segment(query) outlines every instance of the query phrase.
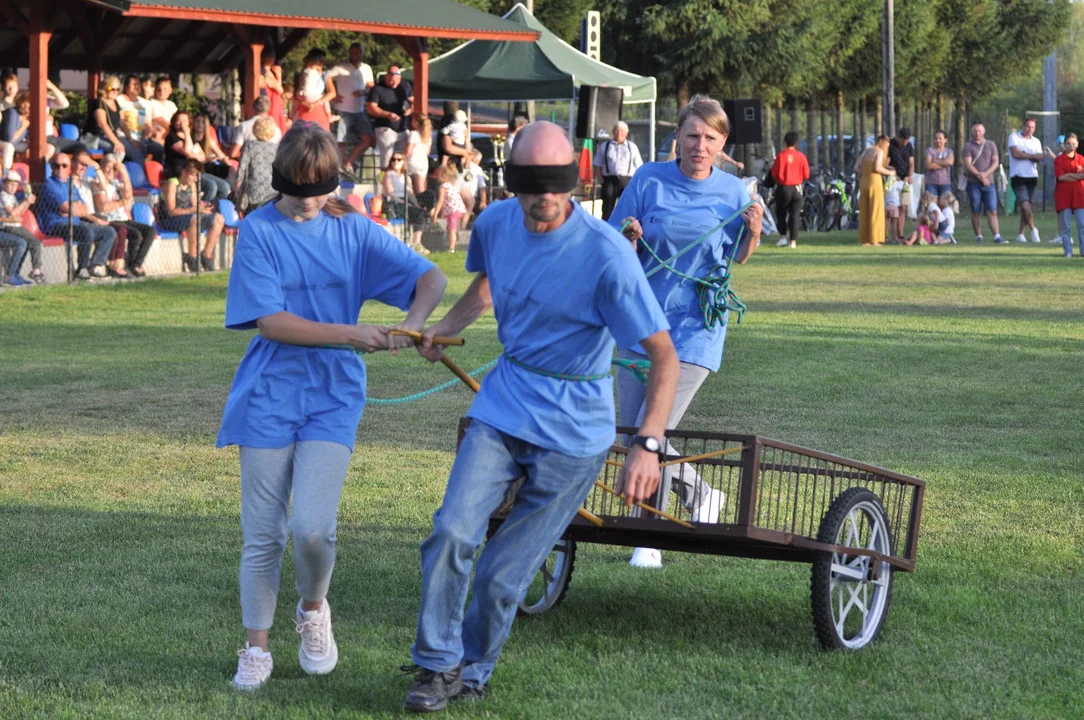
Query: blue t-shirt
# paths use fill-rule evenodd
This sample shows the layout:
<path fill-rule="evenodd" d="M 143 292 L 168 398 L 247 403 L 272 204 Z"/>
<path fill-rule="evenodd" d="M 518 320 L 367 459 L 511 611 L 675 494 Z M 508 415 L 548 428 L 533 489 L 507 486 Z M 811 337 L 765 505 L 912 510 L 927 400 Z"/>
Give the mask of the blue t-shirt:
<path fill-rule="evenodd" d="M 270 203 L 247 216 L 241 226 L 227 292 L 225 327 L 237 330 L 254 330 L 258 319 L 284 310 L 311 321 L 356 325 L 363 302 L 372 299 L 407 311 L 419 277 L 434 266 L 368 219 L 353 213 L 337 219 L 323 213 L 314 219 L 300 223 L 287 219 Z M 226 402 L 217 444 L 220 448 L 232 444 L 261 448 L 280 448 L 297 441 L 324 440 L 352 447 L 365 402 L 366 376 L 364 363 L 353 350 L 296 346 L 272 341 L 256 334 L 238 368 Z"/>
<path fill-rule="evenodd" d="M 468 414 L 518 439 L 572 456 L 587 457 L 604 451 L 615 439 L 613 380 L 609 373 L 615 343 L 624 350 L 668 326 L 629 242 L 574 203 L 572 214 L 555 230 L 542 234 L 528 233 L 519 201 L 514 199 L 491 204 L 473 227 L 465 268 L 487 274 L 503 352 L 521 362 L 548 372 L 577 375 L 605 374 L 604 379 L 585 381 L 550 378 L 516 365 L 503 356 L 485 380 Z"/>
<path fill-rule="evenodd" d="M 60 214 L 58 209 L 62 205 L 69 202 L 69 187 L 67 181 L 61 181 L 57 176 L 53 175 L 46 180 L 42 188 L 41 195 L 37 202 L 39 226 L 43 232 L 49 233 L 49 228 L 58 223 L 68 224 L 68 217 Z M 72 187 L 72 201 L 79 201 L 80 197 L 77 189 Z M 72 217 L 72 223 L 77 226 L 80 222 L 80 217 Z"/>
<path fill-rule="evenodd" d="M 620 197 L 610 217 L 610 224 L 619 228 L 624 218 L 631 216 L 639 221 L 643 230 L 643 239 L 660 258 L 667 260 L 729 217 L 751 200 L 747 188 L 737 177 L 713 168 L 710 176 L 702 180 L 690 179 L 680 171 L 678 161 L 648 163 L 640 167 Z M 683 279 L 663 269 L 650 276 L 648 280 L 665 313 L 671 328 L 671 335 L 680 360 L 716 371 L 721 364 L 726 331 L 726 318 L 713 329 L 706 329 L 696 290 L 698 283 Z M 725 264 L 744 221 L 740 216 L 702 241 L 697 247 L 681 256 L 673 265 L 687 275 L 703 279 L 715 264 Z M 659 265 L 645 250 L 640 248 L 639 257 L 646 272 Z"/>

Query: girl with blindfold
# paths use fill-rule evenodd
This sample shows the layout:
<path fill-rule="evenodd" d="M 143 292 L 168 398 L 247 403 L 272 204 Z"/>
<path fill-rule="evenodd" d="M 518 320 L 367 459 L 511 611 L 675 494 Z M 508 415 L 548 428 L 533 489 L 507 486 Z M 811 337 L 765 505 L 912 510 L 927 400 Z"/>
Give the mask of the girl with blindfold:
<path fill-rule="evenodd" d="M 225 324 L 228 329 L 257 330 L 239 366 L 225 406 L 217 445 L 240 445 L 242 550 L 240 577 L 242 621 L 248 635 L 232 685 L 239 690 L 254 690 L 268 681 L 273 666 L 267 640 L 276 605 L 281 561 L 288 529 L 293 538 L 299 602 L 296 611 L 296 629 L 301 635 L 299 663 L 308 674 L 328 674 L 338 659 L 327 598 L 334 560 L 337 509 L 366 397 L 366 368 L 358 353 L 406 347 L 412 340 L 389 334 L 389 328 L 357 323 L 362 305 L 371 299 L 408 311 L 399 328 L 420 331 L 443 295 L 447 279 L 440 270 L 334 195 L 340 174 L 338 148 L 330 133 L 311 123 L 296 123 L 283 137 L 274 161 L 272 185 L 280 196 L 247 216 L 241 226 L 228 287 Z"/>

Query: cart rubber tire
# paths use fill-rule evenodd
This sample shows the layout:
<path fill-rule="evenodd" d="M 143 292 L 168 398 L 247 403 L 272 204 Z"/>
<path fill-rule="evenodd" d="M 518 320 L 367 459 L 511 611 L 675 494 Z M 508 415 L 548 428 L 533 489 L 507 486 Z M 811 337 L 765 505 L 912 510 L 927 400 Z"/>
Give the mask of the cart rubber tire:
<path fill-rule="evenodd" d="M 873 560 L 866 556 L 843 556 L 830 552 L 818 552 L 813 563 L 811 582 L 813 624 L 818 640 L 826 650 L 839 649 L 857 650 L 876 640 L 882 629 L 889 610 L 894 575 L 892 566 L 886 562 Z M 827 544 L 874 547 L 885 555 L 891 555 L 892 539 L 885 512 L 879 498 L 867 489 L 855 487 L 842 493 L 832 502 L 819 527 L 817 540 Z M 853 607 L 862 621 L 855 634 L 848 633 L 847 623 Z M 869 580 L 868 569 L 874 563 L 880 574 L 878 580 Z M 861 574 L 862 579 L 844 578 L 838 572 Z M 866 531 L 862 539 L 854 537 L 862 533 L 864 527 Z"/>
<path fill-rule="evenodd" d="M 558 605 L 565 597 L 573 573 L 576 550 L 576 541 L 562 539 L 558 541 L 553 550 L 546 557 L 538 573 L 542 578 L 544 585 L 544 592 L 538 597 L 532 597 L 532 591 L 538 581 L 537 576 L 531 583 L 524 598 L 520 602 L 516 614 L 520 616 L 540 614 Z"/>

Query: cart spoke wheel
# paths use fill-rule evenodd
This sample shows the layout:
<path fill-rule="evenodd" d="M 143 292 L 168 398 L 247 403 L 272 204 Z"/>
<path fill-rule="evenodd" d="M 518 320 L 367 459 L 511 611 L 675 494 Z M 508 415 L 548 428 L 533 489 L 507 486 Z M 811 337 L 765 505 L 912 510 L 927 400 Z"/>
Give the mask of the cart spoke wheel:
<path fill-rule="evenodd" d="M 557 605 L 564 597 L 571 579 L 575 558 L 576 542 L 567 540 L 560 540 L 546 557 L 519 604 L 518 614 L 522 615 L 539 614 Z"/>
<path fill-rule="evenodd" d="M 814 561 L 811 585 L 814 623 L 818 638 L 824 647 L 830 649 L 860 649 L 877 638 L 883 626 L 890 602 L 892 582 L 892 568 L 889 563 L 873 559 L 868 556 L 843 552 L 821 552 Z M 887 555 L 892 555 L 892 541 L 883 508 L 877 496 L 863 488 L 851 488 L 836 498 L 823 519 L 818 534 L 818 541 L 847 548 L 871 550 Z"/>

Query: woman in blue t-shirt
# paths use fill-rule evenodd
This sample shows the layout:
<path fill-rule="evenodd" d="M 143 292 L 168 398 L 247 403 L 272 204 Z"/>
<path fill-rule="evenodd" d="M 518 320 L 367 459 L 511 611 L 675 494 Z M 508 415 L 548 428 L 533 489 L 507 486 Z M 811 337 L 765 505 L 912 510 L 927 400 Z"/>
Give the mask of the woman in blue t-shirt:
<path fill-rule="evenodd" d="M 362 304 L 371 299 L 409 311 L 400 328 L 421 331 L 443 294 L 447 279 L 440 270 L 333 195 L 338 186 L 339 161 L 336 143 L 328 132 L 311 123 L 298 123 L 282 138 L 273 167 L 273 182 L 278 198 L 248 215 L 241 226 L 227 292 L 225 325 L 232 330 L 258 330 L 239 365 L 225 406 L 217 445 L 240 445 L 242 551 L 240 574 L 242 620 L 248 637 L 232 684 L 239 690 L 257 689 L 269 680 L 272 664 L 267 637 L 274 615 L 282 556 L 288 529 L 293 538 L 299 602 L 296 613 L 301 668 L 312 675 L 331 672 L 338 660 L 326 596 L 333 568 L 337 509 L 366 395 L 365 365 L 355 351 L 369 352 L 405 347 L 411 340 L 389 334 L 389 328 L 357 323 Z"/>
<path fill-rule="evenodd" d="M 755 203 L 739 214 L 751 201 L 743 181 L 714 167 L 714 159 L 726 144 L 730 122 L 717 100 L 698 94 L 679 114 L 676 135 L 680 156 L 676 161 L 647 163 L 636 172 L 617 203 L 609 221 L 635 243 L 645 272 L 659 265 L 644 245 L 665 261 L 681 253 L 670 265 L 685 275 L 702 279 L 721 272 L 731 261 L 746 262 L 760 241 L 762 209 Z M 706 318 L 697 294 L 697 284 L 664 269 L 651 274 L 648 279 L 666 315 L 681 364 L 681 374 L 667 429 L 675 429 L 708 373 L 717 371 L 721 363 L 727 323 L 726 308 L 715 308 L 711 318 Z M 656 501 L 663 502 L 667 487 L 673 487 L 696 522 L 717 523 L 725 499 L 722 492 L 705 483 L 690 465 L 666 468 Z M 618 370 L 619 421 L 622 426 L 637 426 L 644 409 L 644 386 L 627 370 Z M 661 554 L 655 549 L 637 548 L 630 563 L 640 567 L 661 567 Z M 643 359 L 639 348 L 621 353 L 622 357 Z"/>

